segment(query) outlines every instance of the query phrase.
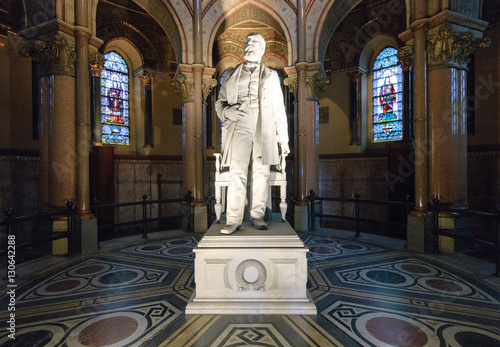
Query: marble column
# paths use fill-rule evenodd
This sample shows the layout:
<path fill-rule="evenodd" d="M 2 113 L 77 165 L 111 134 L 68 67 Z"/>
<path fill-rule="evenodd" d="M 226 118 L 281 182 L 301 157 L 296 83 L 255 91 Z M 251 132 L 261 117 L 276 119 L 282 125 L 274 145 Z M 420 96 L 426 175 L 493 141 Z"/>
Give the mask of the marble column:
<path fill-rule="evenodd" d="M 31 57 L 38 65 L 37 71 L 39 82 L 40 104 L 38 105 L 40 117 L 40 191 L 41 209 L 46 210 L 56 207 L 63 207 L 69 199 L 75 201 L 76 195 L 76 182 L 75 161 L 76 157 L 75 142 L 75 48 L 62 35 L 56 34 L 44 41 L 38 40 L 27 42 L 26 46 L 20 49 L 20 54 L 26 57 Z"/>
<path fill-rule="evenodd" d="M 427 32 L 427 22 L 420 22 L 416 21 L 412 26 L 412 30 L 414 33 L 414 81 L 413 125 L 415 154 L 415 206 L 412 215 L 416 217 L 423 217 L 427 214 L 429 177 L 428 168 L 428 156 L 429 154 L 427 132 L 428 125 L 427 102 L 427 58 L 426 54 Z"/>
<path fill-rule="evenodd" d="M 93 146 L 102 146 L 102 125 L 101 102 L 101 74 L 103 67 L 104 61 L 104 57 L 101 53 L 95 52 L 91 52 L 89 58 L 92 78 L 91 79 L 91 98 L 92 102 L 91 111 L 91 141 Z"/>
<path fill-rule="evenodd" d="M 152 93 L 153 75 L 146 71 L 141 74 L 140 78 L 142 82 L 143 86 L 144 113 L 144 147 L 147 148 L 153 147 L 153 132 L 152 126 L 153 122 L 152 118 Z"/>
<path fill-rule="evenodd" d="M 296 92 L 296 106 L 295 143 L 295 164 L 297 199 L 295 211 L 295 229 L 304 231 L 308 229 L 307 214 L 307 195 L 310 190 L 319 191 L 319 154 L 318 150 L 319 144 L 319 93 L 325 91 L 326 87 L 325 80 L 325 75 L 320 62 L 314 63 L 298 63 L 296 66 L 284 68 L 287 76 L 284 82 L 291 92 Z M 302 108 L 303 112 L 299 112 Z"/>
<path fill-rule="evenodd" d="M 488 45 L 490 40 L 475 38 L 473 32 L 467 31 L 458 33 L 452 30 L 449 25 L 443 24 L 429 41 L 427 46 L 429 62 L 428 82 L 429 92 L 429 137 L 430 141 L 429 170 L 430 177 L 429 194 L 430 198 L 439 198 L 442 203 L 458 208 L 467 208 L 467 202 L 467 96 L 467 64 L 476 47 L 484 47 Z"/>
<path fill-rule="evenodd" d="M 349 120 L 351 136 L 351 140 L 350 145 L 360 145 L 361 143 L 359 132 L 359 105 L 360 101 L 359 92 L 359 85 L 361 78 L 361 72 L 358 67 L 353 71 L 348 71 L 347 74 L 350 80 L 350 93 L 349 91 L 350 105 Z"/>

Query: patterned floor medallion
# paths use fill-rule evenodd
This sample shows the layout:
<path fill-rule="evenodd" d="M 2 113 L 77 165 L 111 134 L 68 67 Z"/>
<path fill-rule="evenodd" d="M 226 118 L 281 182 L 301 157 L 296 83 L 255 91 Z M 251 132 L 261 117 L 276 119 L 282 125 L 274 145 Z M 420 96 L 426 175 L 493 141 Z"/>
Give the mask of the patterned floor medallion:
<path fill-rule="evenodd" d="M 124 252 L 138 254 L 142 254 L 160 257 L 164 257 L 182 259 L 194 259 L 194 255 L 193 248 L 196 247 L 198 240 L 194 237 L 180 237 L 164 241 L 156 241 L 143 244 L 137 246 L 129 247 L 120 250 L 120 252 Z"/>
<path fill-rule="evenodd" d="M 166 301 L 158 301 L 139 305 L 132 305 L 122 309 L 107 310 L 99 312 L 96 316 L 95 312 L 38 322 L 17 326 L 16 339 L 12 340 L 6 335 L 0 336 L 0 346 L 64 346 L 79 347 L 102 346 L 139 346 L 160 332 L 174 320 L 182 314 L 181 310 Z"/>
<path fill-rule="evenodd" d="M 383 249 L 375 246 L 363 244 L 351 241 L 337 239 L 324 236 L 309 236 L 305 238 L 304 242 L 309 249 L 308 255 L 308 259 L 312 261 L 324 261 L 341 257 L 367 255 L 384 251 Z"/>
<path fill-rule="evenodd" d="M 21 295 L 16 299 L 22 303 L 37 300 L 45 300 L 49 298 L 58 298 L 71 295 L 79 294 L 79 295 L 117 288 L 129 288 L 137 286 L 143 286 L 162 283 L 169 272 L 150 268 L 133 266 L 133 265 L 107 261 L 96 259 L 90 259 L 69 269 L 50 277 Z"/>
<path fill-rule="evenodd" d="M 446 346 L 500 346 L 500 329 L 496 327 L 479 326 L 455 320 L 413 313 L 404 312 L 348 302 L 338 301 L 321 312 L 321 314 L 355 340 L 361 345 L 376 346 L 397 346 L 428 347 L 441 346 L 444 340 Z"/>
<path fill-rule="evenodd" d="M 360 285 L 385 289 L 389 288 L 422 294 L 437 295 L 443 297 L 458 298 L 482 302 L 486 302 L 498 304 L 500 302 L 476 286 L 442 269 L 417 259 L 407 259 L 388 262 L 384 263 L 353 268 L 346 270 L 335 271 L 335 275 L 343 283 L 351 285 Z"/>

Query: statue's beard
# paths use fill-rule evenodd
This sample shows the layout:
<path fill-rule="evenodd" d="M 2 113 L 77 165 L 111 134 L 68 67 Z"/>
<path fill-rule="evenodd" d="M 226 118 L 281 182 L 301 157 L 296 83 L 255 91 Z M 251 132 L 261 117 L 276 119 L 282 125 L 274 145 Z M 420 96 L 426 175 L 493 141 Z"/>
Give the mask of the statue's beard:
<path fill-rule="evenodd" d="M 251 50 L 245 50 L 244 52 L 244 56 L 243 56 L 245 60 L 253 62 L 257 62 L 261 61 L 262 55 L 261 53 L 253 49 L 249 49 Z"/>

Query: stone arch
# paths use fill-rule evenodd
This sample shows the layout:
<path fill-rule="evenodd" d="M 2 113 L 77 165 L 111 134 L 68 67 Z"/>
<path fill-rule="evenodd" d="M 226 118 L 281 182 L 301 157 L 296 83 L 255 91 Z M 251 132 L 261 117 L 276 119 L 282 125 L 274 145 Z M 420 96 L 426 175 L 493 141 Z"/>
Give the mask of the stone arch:
<path fill-rule="evenodd" d="M 255 1 L 243 2 L 225 10 L 219 9 L 214 9 L 213 12 L 220 11 L 220 15 L 216 18 L 204 18 L 203 27 L 212 27 L 212 30 L 205 35 L 207 39 L 203 41 L 208 43 L 206 50 L 206 58 L 209 66 L 215 65 L 213 48 L 218 38 L 229 28 L 236 27 L 243 23 L 252 21 L 268 27 L 276 31 L 281 37 L 282 43 L 286 45 L 286 51 L 280 50 L 280 59 L 284 60 L 284 65 L 291 64 L 293 55 L 293 47 L 295 39 L 290 33 L 296 28 L 291 28 L 273 8 L 266 4 Z M 291 8 L 285 3 L 281 3 L 291 11 L 295 10 Z M 216 6 L 217 2 L 210 5 Z M 207 13 L 211 9 L 205 9 Z"/>

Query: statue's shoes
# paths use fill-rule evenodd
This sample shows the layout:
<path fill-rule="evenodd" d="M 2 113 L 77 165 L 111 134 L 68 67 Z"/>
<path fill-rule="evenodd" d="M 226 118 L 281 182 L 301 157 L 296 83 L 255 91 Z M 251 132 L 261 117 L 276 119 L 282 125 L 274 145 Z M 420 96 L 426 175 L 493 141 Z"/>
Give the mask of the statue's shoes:
<path fill-rule="evenodd" d="M 239 230 L 240 226 L 241 225 L 235 224 L 227 224 L 221 229 L 220 233 L 228 235 L 233 233 L 238 230 Z"/>
<path fill-rule="evenodd" d="M 268 229 L 268 227 L 266 223 L 263 219 L 253 219 L 252 222 L 252 226 L 255 226 L 253 227 L 260 230 L 264 230 Z"/>

